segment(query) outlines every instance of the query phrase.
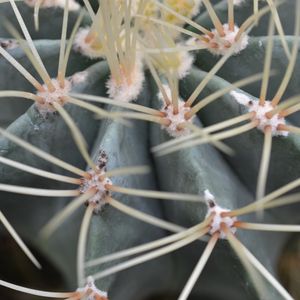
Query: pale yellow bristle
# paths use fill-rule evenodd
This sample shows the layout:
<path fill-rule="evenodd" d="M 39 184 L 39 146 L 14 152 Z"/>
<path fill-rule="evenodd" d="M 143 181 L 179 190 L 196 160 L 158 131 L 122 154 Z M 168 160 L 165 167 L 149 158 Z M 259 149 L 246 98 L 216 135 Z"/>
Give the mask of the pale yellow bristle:
<path fill-rule="evenodd" d="M 180 232 L 148 243 L 137 246 L 124 250 L 95 259 L 90 261 L 86 263 L 86 267 L 92 267 L 118 259 L 134 255 L 157 248 L 161 247 L 181 239 L 191 234 L 196 232 L 201 229 L 202 229 L 208 225 L 208 222 L 205 221 L 201 223 L 186 230 L 180 231 Z"/>
<path fill-rule="evenodd" d="M 267 96 L 267 92 L 269 81 L 271 65 L 273 48 L 274 23 L 273 18 L 270 18 L 270 20 L 268 32 L 268 40 L 264 64 L 263 77 L 260 94 L 259 103 L 260 105 L 264 105 Z"/>
<path fill-rule="evenodd" d="M 25 141 L 16 136 L 1 128 L 0 129 L 0 134 L 12 142 L 27 150 L 40 157 L 51 163 L 80 176 L 84 177 L 86 176 L 86 172 L 76 167 L 69 164 L 64 161 L 57 158 L 50 154 L 49 154 Z"/>
<path fill-rule="evenodd" d="M 78 208 L 85 203 L 88 199 L 92 197 L 96 192 L 95 190 L 90 190 L 85 193 L 74 199 L 63 209 L 56 215 L 42 228 L 40 232 L 40 236 L 44 239 L 48 239 L 70 215 Z"/>
<path fill-rule="evenodd" d="M 2 191 L 20 194 L 36 196 L 49 197 L 71 197 L 78 196 L 79 193 L 78 190 L 63 190 L 47 189 L 33 188 L 14 185 L 4 184 L 0 184 L 0 190 Z"/>
<path fill-rule="evenodd" d="M 78 286 L 83 286 L 85 282 L 85 271 L 84 266 L 85 262 L 86 246 L 88 234 L 88 231 L 91 219 L 93 214 L 94 207 L 91 203 L 86 209 L 81 225 L 79 233 L 78 245 L 77 250 L 77 270 Z"/>
<path fill-rule="evenodd" d="M 93 275 L 94 280 L 95 279 L 99 279 L 132 267 L 145 262 L 156 258 L 164 255 L 168 253 L 172 252 L 185 246 L 200 238 L 202 236 L 207 233 L 209 229 L 207 228 L 203 229 L 169 245 L 141 256 L 124 262 L 112 267 L 97 273 Z"/>
<path fill-rule="evenodd" d="M 218 233 L 215 233 L 210 239 L 205 248 L 204 251 L 201 256 L 190 277 L 188 281 L 184 287 L 178 299 L 179 300 L 187 300 L 195 284 L 206 264 L 215 246 L 217 241 L 218 241 L 219 235 Z"/>
<path fill-rule="evenodd" d="M 266 184 L 268 176 L 268 172 L 269 168 L 271 154 L 272 142 L 272 129 L 269 125 L 266 129 L 265 127 L 264 136 L 264 141 L 263 148 L 260 165 L 257 182 L 256 196 L 256 200 L 262 199 L 265 194 Z"/>
<path fill-rule="evenodd" d="M 73 292 L 66 292 L 68 293 L 60 292 L 51 292 L 33 289 L 28 288 L 10 283 L 3 280 L 0 280 L 0 286 L 2 286 L 19 292 L 27 294 L 41 297 L 52 298 L 66 298 L 74 296 L 75 293 Z"/>
<path fill-rule="evenodd" d="M 285 232 L 300 232 L 300 225 L 296 225 L 276 224 L 270 224 L 252 223 L 242 222 L 238 222 L 234 225 L 239 228 L 251 230 L 266 231 Z"/>
<path fill-rule="evenodd" d="M 200 203 L 204 203 L 205 201 L 202 196 L 189 194 L 184 194 L 168 192 L 153 191 L 147 190 L 142 190 L 138 189 L 128 188 L 112 185 L 106 187 L 111 191 L 115 192 L 122 193 L 134 196 L 138 196 L 147 198 L 160 199 L 177 201 L 184 201 Z"/>
<path fill-rule="evenodd" d="M 39 262 L 38 261 L 17 233 L 13 227 L 8 221 L 2 212 L 0 210 L 0 220 L 10 234 L 25 254 L 37 268 L 41 269 L 42 268 Z"/>
<path fill-rule="evenodd" d="M 92 169 L 95 169 L 96 167 L 89 155 L 87 145 L 85 140 L 82 134 L 75 123 L 71 117 L 63 107 L 59 104 L 55 102 L 53 104 L 54 107 L 59 113 L 69 128 L 76 144 L 80 152 L 87 163 Z"/>

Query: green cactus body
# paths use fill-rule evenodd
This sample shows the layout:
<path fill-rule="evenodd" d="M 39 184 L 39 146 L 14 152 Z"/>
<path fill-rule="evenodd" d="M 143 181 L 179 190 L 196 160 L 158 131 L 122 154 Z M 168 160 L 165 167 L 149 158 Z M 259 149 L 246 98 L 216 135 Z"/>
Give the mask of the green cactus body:
<path fill-rule="evenodd" d="M 298 39 L 300 29 L 297 9 L 300 5 L 298 0 L 274 4 L 274 0 L 260 1 L 256 12 L 257 1 L 243 1 L 234 7 L 234 20 L 229 18 L 235 1 L 166 1 L 117 1 L 91 1 L 81 6 L 72 1 L 69 13 L 64 2 L 41 0 L 39 12 L 39 30 L 35 29 L 34 3 L 0 0 L 0 13 L 12 26 L 0 22 L 0 163 L 1 217 L 5 215 L 22 238 L 39 258 L 44 257 L 59 275 L 60 285 L 51 287 L 51 274 L 41 273 L 46 282 L 39 285 L 17 274 L 12 278 L 1 270 L 0 284 L 11 289 L 1 288 L 7 299 L 30 299 L 32 294 L 72 300 L 102 300 L 111 299 L 130 300 L 171 299 L 196 299 L 235 299 L 291 299 L 299 297 L 299 287 L 292 286 L 300 274 L 298 269 L 285 284 L 286 291 L 277 281 L 277 265 L 291 232 L 299 232 L 298 200 L 300 148 L 298 111 L 299 77 Z M 289 82 L 274 109 L 278 108 L 278 119 L 273 127 L 269 118 L 263 123 L 251 109 L 251 105 L 272 100 L 284 80 Z M 272 51 L 270 79 L 265 99 L 261 95 L 261 85 L 266 78 L 264 70 L 268 49 Z M 7 282 L 39 290 L 62 289 L 76 292 L 54 294 L 22 289 Z M 19 39 L 13 28 L 25 35 L 17 11 L 21 15 L 33 42 L 27 37 Z M 40 65 L 32 47 L 38 52 L 46 70 Z M 249 37 L 240 29 L 247 19 L 251 21 L 245 29 Z M 230 125 L 215 125 L 233 119 Z M 294 71 L 283 79 L 289 68 Z M 65 61 L 67 66 L 66 71 L 61 67 Z M 32 62 L 26 52 L 33 54 Z M 5 225 L 0 232 L 6 234 Z M 239 127 L 237 133 L 229 133 Z"/>

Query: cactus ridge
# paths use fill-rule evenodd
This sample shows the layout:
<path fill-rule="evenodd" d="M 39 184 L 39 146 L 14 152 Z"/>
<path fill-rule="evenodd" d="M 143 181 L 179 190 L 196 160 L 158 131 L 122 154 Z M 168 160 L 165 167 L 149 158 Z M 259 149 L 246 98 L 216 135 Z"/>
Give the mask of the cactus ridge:
<path fill-rule="evenodd" d="M 300 149 L 298 63 L 300 24 L 300 0 L 286 1 L 141 0 L 83 1 L 82 6 L 73 0 L 40 0 L 34 1 L 0 0 L 0 49 L 0 96 L 3 110 L 0 114 L 0 167 L 1 181 L 0 222 L 37 269 L 44 268 L 35 252 L 43 254 L 62 274 L 66 282 L 65 287 L 74 292 L 49 292 L 50 288 L 30 288 L 1 276 L 0 285 L 13 295 L 12 290 L 24 295 L 71 300 L 146 299 L 165 293 L 175 294 L 178 300 L 206 296 L 221 299 L 225 293 L 233 299 L 298 299 L 299 291 L 295 284 L 298 274 L 283 283 L 276 273 L 278 259 L 290 233 L 300 233 L 297 209 L 299 205 L 299 162 Z M 23 210 L 28 218 L 24 223 Z M 163 278 L 156 276 L 161 271 Z M 271 233 L 263 236 L 262 231 Z"/>

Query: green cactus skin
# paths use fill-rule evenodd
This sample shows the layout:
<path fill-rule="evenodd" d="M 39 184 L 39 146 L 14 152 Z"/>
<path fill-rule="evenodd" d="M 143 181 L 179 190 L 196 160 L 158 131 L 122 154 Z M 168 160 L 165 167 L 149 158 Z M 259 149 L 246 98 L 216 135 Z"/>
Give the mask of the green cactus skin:
<path fill-rule="evenodd" d="M 108 155 L 108 170 L 127 166 L 148 165 L 152 168 L 149 174 L 143 175 L 117 176 L 113 180 L 114 184 L 138 189 L 155 190 L 202 195 L 207 188 L 214 196 L 221 207 L 236 209 L 254 201 L 264 135 L 255 129 L 224 141 L 236 152 L 234 156 L 223 155 L 210 144 L 185 149 L 161 157 L 153 154 L 151 148 L 171 139 L 166 132 L 160 129 L 160 125 L 141 121 L 132 121 L 131 128 L 108 119 L 99 120 L 87 110 L 68 104 L 64 107 L 73 119 L 85 138 L 94 162 L 100 150 L 104 150 Z M 82 207 L 63 223 L 48 241 L 41 240 L 39 234 L 41 228 L 70 202 L 71 198 L 44 198 L 0 192 L 0 208 L 10 220 L 25 241 L 48 260 L 63 278 L 64 290 L 77 290 L 76 261 L 78 234 L 85 208 Z M 176 299 L 190 275 L 206 244 L 202 241 L 198 241 L 173 253 L 97 281 L 97 286 L 102 290 L 108 291 L 110 300 L 139 300 L 164 299 L 162 295 L 172 295 L 170 299 Z M 86 165 L 62 117 L 57 112 L 43 117 L 29 101 L 10 98 L 1 100 L 0 126 L 7 128 L 8 132 L 73 165 L 84 170 Z M 221 240 L 217 245 L 189 299 L 224 299 L 224 295 L 231 299 L 285 299 L 263 277 L 259 276 L 265 295 L 258 293 L 239 260 L 226 241 Z M 93 216 L 89 229 L 86 253 L 86 261 L 164 237 L 168 234 L 166 230 L 149 225 L 128 216 L 108 205 L 98 214 Z M 198 97 L 196 102 L 236 81 L 262 71 L 267 41 L 268 23 L 269 16 L 264 16 L 251 33 L 248 47 L 239 54 L 232 56 L 209 82 Z M 51 79 L 56 76 L 58 61 L 63 12 L 60 8 L 40 9 L 40 31 L 34 30 L 33 9 L 22 3 L 17 4 Z M 202 221 L 208 212 L 205 203 L 192 203 L 176 201 L 163 201 L 113 193 L 114 198 L 127 205 L 154 216 L 185 227 L 190 227 Z M 274 137 L 266 189 L 269 193 L 298 178 L 300 173 L 300 136 L 291 133 L 288 137 Z M 110 73 L 107 63 L 102 60 L 92 60 L 72 51 L 68 65 L 67 76 L 71 76 L 79 72 L 84 72 L 86 78 L 73 86 L 72 92 L 107 97 L 106 82 Z M 289 237 L 287 233 L 269 233 L 241 230 L 236 234 L 240 240 L 263 264 L 276 277 L 277 263 L 284 245 Z M 201 128 L 238 116 L 246 111 L 228 93 L 206 107 L 197 114 L 195 124 Z M 186 100 L 220 58 L 205 51 L 196 51 L 195 62 L 187 77 L 180 81 L 179 93 Z M 36 156 L 13 143 L 4 137 L 0 137 L 0 155 L 7 158 L 62 175 L 70 176 L 70 173 Z M 51 189 L 69 189 L 71 185 L 46 179 L 0 164 L 1 183 Z M 0 55 L 0 90 L 20 90 L 35 93 L 34 88 Z M 269 89 L 270 96 L 274 94 L 280 83 L 288 61 L 279 37 L 275 35 L 272 66 L 278 73 L 271 78 Z M 265 211 L 263 222 L 277 224 L 299 224 L 298 205 Z M 161 104 L 157 96 L 158 91 L 150 73 L 146 72 L 146 79 L 136 103 L 148 107 L 159 108 Z M 290 49 L 293 43 L 295 1 L 288 1 L 278 8 Z M 300 58 L 298 57 L 293 75 L 284 96 L 285 100 L 299 93 L 299 82 Z M 18 46 L 7 51 L 36 78 L 37 74 L 22 49 Z M 252 14 L 252 0 L 235 8 L 236 21 L 239 25 Z M 260 80 L 237 91 L 254 99 L 259 98 Z M 0 3 L 0 14 L 16 25 L 15 16 L 9 3 Z M 222 22 L 227 20 L 227 1 L 216 1 L 215 10 Z M 196 22 L 208 28 L 214 27 L 204 8 L 195 18 Z M 86 269 L 86 275 L 94 274 L 121 261 Z M 68 29 L 69 35 L 81 10 L 70 13 Z M 0 42 L 11 38 L 4 25 L 0 23 Z M 244 221 L 262 222 L 259 215 L 252 214 L 240 218 Z M 293 125 L 300 125 L 298 112 L 287 119 Z M 119 112 L 124 110 L 108 105 L 100 106 L 110 112 Z M 82 27 L 91 23 L 88 13 L 84 12 Z M 16 273 L 16 283 L 23 284 Z"/>

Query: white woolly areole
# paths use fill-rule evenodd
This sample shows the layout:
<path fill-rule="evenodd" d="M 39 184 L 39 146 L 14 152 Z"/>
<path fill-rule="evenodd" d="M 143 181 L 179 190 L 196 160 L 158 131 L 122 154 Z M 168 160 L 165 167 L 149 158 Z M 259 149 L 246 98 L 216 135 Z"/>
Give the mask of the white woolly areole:
<path fill-rule="evenodd" d="M 102 180 L 101 176 L 105 176 L 105 172 L 101 171 L 103 170 L 98 169 L 97 171 L 91 170 L 87 171 L 87 173 L 91 176 L 89 179 L 85 179 L 87 178 L 82 179 L 82 183 L 80 188 L 80 192 L 83 194 L 89 190 L 93 188 L 97 190 L 96 194 L 87 201 L 87 204 L 93 204 L 95 208 L 94 207 L 94 212 L 97 213 L 101 210 L 103 206 L 107 203 L 106 198 L 110 193 L 105 187 L 108 183 L 108 185 L 112 185 L 112 181 L 109 178 L 105 177 Z"/>
<path fill-rule="evenodd" d="M 180 62 L 179 66 L 177 70 L 177 75 L 179 79 L 182 79 L 189 74 L 190 71 L 193 63 L 194 61 L 194 57 L 187 51 L 181 51 L 183 52 L 179 52 L 179 58 Z"/>
<path fill-rule="evenodd" d="M 140 57 L 136 57 L 136 63 L 131 75 L 131 82 L 129 82 L 122 71 L 121 82 L 119 83 L 111 76 L 109 80 L 105 83 L 108 90 L 109 97 L 118 101 L 129 102 L 136 100 L 142 89 L 144 80 L 145 79 L 144 75 L 142 59 Z"/>
<path fill-rule="evenodd" d="M 86 81 L 88 74 L 88 72 L 84 71 L 80 72 L 78 72 L 73 75 L 69 78 L 72 84 L 72 85 L 79 84 L 85 81 Z"/>
<path fill-rule="evenodd" d="M 257 100 L 250 99 L 247 95 L 233 91 L 232 91 L 230 96 L 234 97 L 237 102 L 247 107 L 249 112 L 255 112 L 255 117 L 254 115 L 253 120 L 258 120 L 259 122 L 258 129 L 264 132 L 266 126 L 270 126 L 272 130 L 272 136 L 288 136 L 289 132 L 287 131 L 281 131 L 277 129 L 279 125 L 285 125 L 286 123 L 285 119 L 279 116 L 279 113 L 275 114 L 272 118 L 266 118 L 266 114 L 274 109 L 270 101 L 266 101 L 262 107 Z"/>
<path fill-rule="evenodd" d="M 178 137 L 183 136 L 190 134 L 191 130 L 188 128 L 184 128 L 180 130 L 178 130 L 178 125 L 184 123 L 188 123 L 186 122 L 192 123 L 194 118 L 194 116 L 188 120 L 185 119 L 185 114 L 191 110 L 190 107 L 185 107 L 185 103 L 182 99 L 178 98 L 178 113 L 176 114 L 173 113 L 174 107 L 172 103 L 166 107 L 165 102 L 163 96 L 161 92 L 158 93 L 158 97 L 162 102 L 163 104 L 160 110 L 160 111 L 165 113 L 166 115 L 167 116 L 163 117 L 171 122 L 169 126 L 162 125 L 161 128 L 166 130 L 170 136 L 174 137 Z M 171 91 L 168 85 L 163 85 L 164 88 L 169 99 L 171 99 Z"/>
<path fill-rule="evenodd" d="M 239 6 L 244 3 L 245 3 L 245 0 L 234 0 L 233 3 L 235 5 Z"/>
<path fill-rule="evenodd" d="M 214 201 L 215 199 L 215 198 L 211 192 L 210 194 L 210 192 L 207 188 L 204 192 L 204 199 L 207 201 L 212 201 L 210 200 Z"/>
<path fill-rule="evenodd" d="M 199 14 L 200 12 L 200 8 L 202 4 L 202 0 L 194 0 L 194 5 L 191 13 L 191 17 L 193 17 Z"/>
<path fill-rule="evenodd" d="M 8 50 L 14 49 L 18 47 L 19 45 L 18 41 L 9 39 L 0 39 L 0 46 L 5 49 Z"/>
<path fill-rule="evenodd" d="M 156 55 L 153 56 L 156 62 L 156 67 L 159 71 L 159 72 L 163 74 L 172 72 L 178 79 L 182 79 L 189 74 L 191 68 L 194 61 L 194 56 L 192 55 L 187 51 L 178 51 L 180 52 L 172 53 L 167 53 L 162 56 L 160 54 Z M 178 44 L 177 44 L 175 48 L 178 46 L 179 47 L 184 46 L 184 44 L 180 43 Z M 163 58 L 167 56 L 167 60 Z"/>
<path fill-rule="evenodd" d="M 248 34 L 243 33 L 238 41 L 235 40 L 237 34 L 239 30 L 239 26 L 234 26 L 234 30 L 231 31 L 228 24 L 224 24 L 223 27 L 225 36 L 221 37 L 216 29 L 212 29 L 213 37 L 206 35 L 203 36 L 209 41 L 207 42 L 201 41 L 194 39 L 196 38 L 189 39 L 187 43 L 190 45 L 200 44 L 206 46 L 208 51 L 215 55 L 226 55 L 232 45 L 235 48 L 233 54 L 238 54 L 247 47 L 249 38 Z"/>
<path fill-rule="evenodd" d="M 62 88 L 59 83 L 57 79 L 51 79 L 51 81 L 55 89 L 53 92 L 49 91 L 47 86 L 44 83 L 43 88 L 46 90 L 43 92 L 37 92 L 37 96 L 41 97 L 43 99 L 43 103 L 37 102 L 36 101 L 36 105 L 39 111 L 42 115 L 56 111 L 54 107 L 52 106 L 54 102 L 55 102 L 61 105 L 64 105 L 64 101 L 63 101 L 62 97 L 67 96 L 70 91 L 72 87 L 72 84 L 70 80 L 65 79 L 64 83 L 64 87 Z"/>
<path fill-rule="evenodd" d="M 64 8 L 66 4 L 66 0 L 43 0 L 41 3 L 40 7 L 42 8 L 46 8 L 57 7 Z M 80 5 L 74 0 L 69 0 L 69 11 L 75 11 L 79 9 L 80 7 Z M 26 0 L 24 2 L 29 6 L 33 8 L 38 1 L 39 0 Z"/>
<path fill-rule="evenodd" d="M 84 294 L 86 300 L 108 300 L 107 295 L 107 293 L 102 291 L 95 286 L 93 277 L 91 276 L 90 275 L 87 279 L 87 283 L 85 287 L 77 289 L 77 292 Z"/>
<path fill-rule="evenodd" d="M 96 170 L 91 169 L 86 172 L 91 176 L 88 178 L 81 178 L 82 181 L 79 190 L 82 195 L 91 189 L 96 189 L 96 194 L 92 197 L 87 200 L 86 205 L 93 204 L 94 206 L 94 213 L 100 212 L 103 207 L 107 202 L 106 198 L 110 195 L 110 191 L 106 189 L 105 185 L 112 185 L 112 181 L 107 177 L 105 176 L 106 168 L 108 157 L 104 150 L 100 150 L 96 167 Z"/>
<path fill-rule="evenodd" d="M 102 50 L 101 49 L 93 48 L 92 44 L 94 40 L 92 40 L 88 43 L 86 39 L 88 35 L 90 32 L 90 27 L 84 27 L 80 28 L 76 34 L 73 45 L 73 49 L 77 52 L 78 52 L 92 59 L 101 58 L 99 57 L 104 57 L 104 53 L 100 51 Z"/>
<path fill-rule="evenodd" d="M 207 190 L 205 190 L 204 195 L 205 198 L 208 204 L 208 211 L 206 217 L 208 217 L 212 214 L 214 214 L 214 216 L 210 224 L 210 227 L 209 234 L 213 235 L 214 233 L 219 232 L 220 234 L 219 238 L 224 239 L 226 239 L 226 233 L 221 229 L 221 225 L 222 223 L 226 225 L 229 230 L 230 230 L 234 235 L 237 229 L 234 225 L 234 224 L 237 220 L 237 218 L 228 216 L 222 217 L 222 213 L 231 211 L 228 209 L 226 209 L 219 206 L 215 203 L 215 199 L 213 195 Z"/>

